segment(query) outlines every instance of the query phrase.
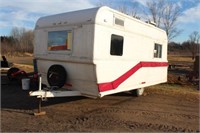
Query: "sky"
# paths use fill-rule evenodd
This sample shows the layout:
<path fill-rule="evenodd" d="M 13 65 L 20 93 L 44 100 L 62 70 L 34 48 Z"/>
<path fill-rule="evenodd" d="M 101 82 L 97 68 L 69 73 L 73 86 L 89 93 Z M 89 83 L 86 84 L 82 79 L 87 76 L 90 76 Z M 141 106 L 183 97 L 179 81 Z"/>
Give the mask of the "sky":
<path fill-rule="evenodd" d="M 147 18 L 144 12 L 147 8 L 146 2 L 152 0 L 0 0 L 0 36 L 9 36 L 13 27 L 19 27 L 19 28 L 23 27 L 29 30 L 34 30 L 35 25 L 37 20 L 41 17 L 60 13 L 72 11 L 84 9 L 97 7 L 101 3 L 105 4 L 113 8 L 117 8 L 121 5 L 125 5 L 129 8 L 137 7 L 137 15 L 141 17 L 141 20 L 145 21 Z M 188 40 L 189 36 L 193 31 L 198 31 L 200 35 L 200 0 L 166 0 L 178 4 L 181 10 L 181 14 L 178 19 L 176 24 L 177 28 L 182 31 L 178 36 L 171 40 L 178 43 L 181 43 Z"/>

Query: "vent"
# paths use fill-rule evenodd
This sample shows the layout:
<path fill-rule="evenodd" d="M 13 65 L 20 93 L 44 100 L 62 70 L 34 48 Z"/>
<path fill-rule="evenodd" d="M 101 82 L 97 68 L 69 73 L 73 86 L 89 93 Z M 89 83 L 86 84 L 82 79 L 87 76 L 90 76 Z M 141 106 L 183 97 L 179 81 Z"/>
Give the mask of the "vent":
<path fill-rule="evenodd" d="M 115 18 L 115 24 L 117 25 L 124 26 L 124 20 L 117 18 Z"/>

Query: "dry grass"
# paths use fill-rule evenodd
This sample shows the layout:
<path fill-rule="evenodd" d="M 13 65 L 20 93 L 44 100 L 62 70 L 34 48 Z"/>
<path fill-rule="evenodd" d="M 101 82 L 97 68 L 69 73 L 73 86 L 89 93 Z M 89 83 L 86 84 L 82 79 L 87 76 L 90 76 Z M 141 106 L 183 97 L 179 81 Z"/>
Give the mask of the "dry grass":
<path fill-rule="evenodd" d="M 169 84 L 165 83 L 167 84 L 161 84 L 149 87 L 146 87 L 148 88 L 144 91 L 148 94 L 152 93 L 155 94 L 169 95 L 176 96 L 180 96 L 184 98 L 186 98 L 186 97 L 191 101 L 193 101 L 200 100 L 200 91 L 199 91 L 197 86 L 181 85 L 173 84 Z"/>
<path fill-rule="evenodd" d="M 23 70 L 28 73 L 31 72 L 35 71 L 34 70 L 32 65 L 27 65 L 14 63 L 13 66 L 14 67 L 16 67 L 20 69 L 21 70 Z"/>
<path fill-rule="evenodd" d="M 193 63 L 194 61 L 194 59 L 193 61 L 191 56 L 180 56 L 172 55 L 168 55 L 168 61 L 171 62 L 180 62 Z"/>
<path fill-rule="evenodd" d="M 33 65 L 33 57 L 31 56 L 26 56 L 22 57 L 7 57 L 8 62 L 13 63 L 25 65 Z"/>

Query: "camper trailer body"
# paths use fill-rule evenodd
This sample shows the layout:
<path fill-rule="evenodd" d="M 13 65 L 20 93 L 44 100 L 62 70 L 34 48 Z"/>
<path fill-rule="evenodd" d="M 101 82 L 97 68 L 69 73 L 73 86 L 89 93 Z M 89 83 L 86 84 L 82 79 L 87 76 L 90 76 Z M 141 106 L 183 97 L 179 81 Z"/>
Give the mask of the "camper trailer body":
<path fill-rule="evenodd" d="M 167 37 L 165 31 L 158 28 L 153 25 L 146 23 L 107 7 L 99 7 L 101 8 L 96 8 L 77 11 L 54 15 L 40 18 L 36 23 L 35 32 L 35 38 L 34 57 L 37 61 L 37 67 L 38 71 L 42 76 L 42 84 L 50 86 L 48 81 L 49 75 L 47 74 L 50 67 L 54 65 L 60 65 L 65 69 L 67 74 L 63 88 L 67 90 L 76 91 L 85 96 L 94 97 L 103 97 L 103 96 L 120 92 L 128 91 L 153 85 L 165 82 L 167 81 Z"/>

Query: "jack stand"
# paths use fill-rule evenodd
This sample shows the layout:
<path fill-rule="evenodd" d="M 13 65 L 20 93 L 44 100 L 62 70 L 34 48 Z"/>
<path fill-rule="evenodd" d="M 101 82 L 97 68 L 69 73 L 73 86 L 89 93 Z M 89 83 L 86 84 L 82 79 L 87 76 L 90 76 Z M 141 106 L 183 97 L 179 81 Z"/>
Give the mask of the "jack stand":
<path fill-rule="evenodd" d="M 41 96 L 39 99 L 38 110 L 38 112 L 33 114 L 36 116 L 39 116 L 44 115 L 47 113 L 43 111 L 41 111 L 41 106 L 43 98 Z M 42 78 L 40 74 L 39 76 L 39 88 L 40 92 L 42 88 Z"/>
<path fill-rule="evenodd" d="M 38 116 L 45 115 L 47 113 L 45 111 L 41 111 L 42 98 L 39 99 L 38 112 L 33 114 L 35 115 L 33 116 Z"/>

